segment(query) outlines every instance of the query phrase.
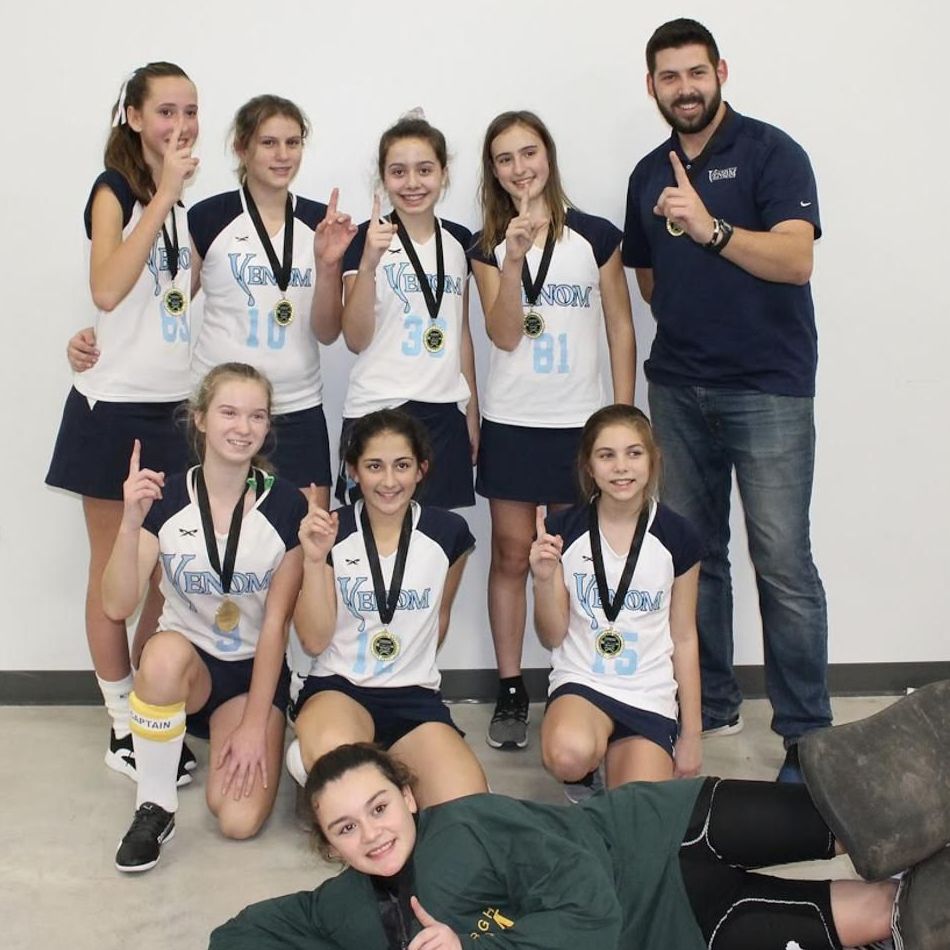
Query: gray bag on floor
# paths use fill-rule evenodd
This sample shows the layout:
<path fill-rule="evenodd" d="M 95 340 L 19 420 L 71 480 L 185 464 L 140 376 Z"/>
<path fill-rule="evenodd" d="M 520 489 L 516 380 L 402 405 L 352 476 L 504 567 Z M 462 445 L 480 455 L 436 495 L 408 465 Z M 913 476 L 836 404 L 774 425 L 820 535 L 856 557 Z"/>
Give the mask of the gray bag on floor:
<path fill-rule="evenodd" d="M 801 767 L 812 799 L 837 839 L 846 848 L 858 873 L 867 880 L 881 880 L 921 862 L 950 842 L 950 681 L 942 681 L 922 688 L 875 715 L 862 720 L 809 733 L 799 741 Z"/>

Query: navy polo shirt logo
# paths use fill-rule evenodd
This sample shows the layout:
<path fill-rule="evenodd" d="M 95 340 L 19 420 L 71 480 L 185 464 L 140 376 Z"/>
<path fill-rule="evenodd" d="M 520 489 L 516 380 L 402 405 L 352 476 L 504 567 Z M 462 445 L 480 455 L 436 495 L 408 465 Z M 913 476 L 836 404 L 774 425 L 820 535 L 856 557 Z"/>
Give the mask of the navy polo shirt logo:
<path fill-rule="evenodd" d="M 735 179 L 737 176 L 737 167 L 733 166 L 733 167 L 718 169 L 711 169 L 708 171 L 709 181 L 712 182 L 725 179 Z"/>

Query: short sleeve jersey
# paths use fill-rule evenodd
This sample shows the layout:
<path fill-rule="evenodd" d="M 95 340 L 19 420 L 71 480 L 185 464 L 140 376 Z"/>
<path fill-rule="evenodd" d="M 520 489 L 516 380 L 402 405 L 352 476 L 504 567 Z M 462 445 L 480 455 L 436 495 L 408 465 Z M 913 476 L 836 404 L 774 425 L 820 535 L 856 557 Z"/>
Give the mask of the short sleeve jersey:
<path fill-rule="evenodd" d="M 360 518 L 362 500 L 354 507 L 341 508 L 337 538 L 330 555 L 335 577 L 337 601 L 336 629 L 328 647 L 316 659 L 310 673 L 317 676 L 340 675 L 356 685 L 371 687 L 417 686 L 438 690 L 441 678 L 436 662 L 440 606 L 448 569 L 462 556 L 474 548 L 474 539 L 464 519 L 456 513 L 412 503 L 412 529 L 401 589 L 392 622 L 384 626 L 379 615 Z M 379 558 L 384 584 L 388 591 L 397 555 Z M 396 655 L 391 655 L 392 644 L 396 645 Z"/>
<path fill-rule="evenodd" d="M 195 467 L 185 473 L 168 478 L 162 498 L 154 503 L 145 520 L 144 529 L 158 537 L 161 574 L 160 588 L 165 600 L 158 629 L 178 631 L 205 652 L 223 660 L 241 660 L 254 656 L 265 614 L 266 600 L 273 576 L 285 554 L 298 545 L 298 529 L 308 507 L 301 493 L 290 483 L 277 477 L 244 515 L 228 598 L 236 604 L 241 615 L 237 626 L 228 632 L 217 627 L 215 615 L 224 598 L 220 577 L 210 564 L 195 489 Z M 217 535 L 219 562 L 224 560 L 227 535 Z"/>
<path fill-rule="evenodd" d="M 177 275 L 173 282 L 169 265 L 169 253 L 160 230 L 149 249 L 145 265 L 129 292 L 111 311 L 97 311 L 95 329 L 100 356 L 95 366 L 74 376 L 74 387 L 87 398 L 118 402 L 175 402 L 187 397 L 191 387 L 189 370 L 190 340 L 189 310 L 191 277 L 191 249 L 185 209 L 177 203 L 165 222 L 171 243 L 173 239 L 172 215 L 176 226 L 179 246 Z M 141 219 L 144 208 L 134 195 L 126 179 L 115 170 L 105 170 L 94 182 L 84 213 L 86 236 L 92 242 L 92 203 L 99 189 L 109 189 L 118 201 L 122 212 L 122 239 L 127 239 Z M 167 312 L 164 295 L 174 285 L 185 298 L 184 312 L 177 315 Z"/>
<path fill-rule="evenodd" d="M 551 692 L 568 682 L 584 685 L 623 703 L 673 719 L 677 718 L 676 687 L 672 664 L 673 644 L 670 631 L 670 601 L 674 579 L 689 570 L 701 557 L 701 543 L 687 522 L 667 507 L 654 504 L 636 567 L 617 619 L 608 621 L 599 596 L 592 557 L 589 529 L 589 505 L 582 505 L 556 513 L 547 519 L 547 531 L 563 538 L 562 571 L 569 595 L 568 633 L 560 645 L 552 651 Z M 625 563 L 628 551 L 614 552 L 602 534 L 601 541 L 608 592 L 613 600 Z M 622 635 L 625 649 L 609 659 L 597 650 L 597 636 L 609 626 Z"/>
<path fill-rule="evenodd" d="M 471 241 L 471 233 L 457 223 L 436 219 L 441 231 L 444 262 L 443 298 L 435 324 L 444 331 L 444 348 L 431 353 L 424 344 L 424 333 L 432 323 L 418 277 L 398 235 L 394 236 L 376 269 L 375 280 L 374 333 L 370 344 L 359 354 L 350 374 L 343 410 L 344 418 L 357 418 L 376 410 L 395 407 L 409 401 L 437 403 L 458 403 L 462 409 L 472 394 L 461 370 L 461 345 L 464 310 L 469 274 L 466 250 Z M 434 295 L 438 285 L 434 234 L 427 242 L 413 245 L 426 279 Z M 343 258 L 343 276 L 355 274 L 363 254 L 369 222 L 363 222 Z"/>
<path fill-rule="evenodd" d="M 703 152 L 691 161 L 683 154 L 676 134 L 640 161 L 629 179 L 622 260 L 628 267 L 653 269 L 654 285 L 651 306 L 658 327 L 645 371 L 649 380 L 666 385 L 751 389 L 779 395 L 813 396 L 817 363 L 817 334 L 810 286 L 765 281 L 701 247 L 685 235 L 673 236 L 653 209 L 663 188 L 676 184 L 668 153 L 676 150 L 709 213 L 739 228 L 766 232 L 782 221 L 802 220 L 812 224 L 816 239 L 821 234 L 816 183 L 807 154 L 789 135 L 774 127 L 729 110 Z"/>
<path fill-rule="evenodd" d="M 606 402 L 601 372 L 600 345 L 604 324 L 599 273 L 621 242 L 621 232 L 607 220 L 568 208 L 564 233 L 553 250 L 550 266 L 536 303 L 529 307 L 544 319 L 544 331 L 535 340 L 524 335 L 513 352 L 491 346 L 489 375 L 480 406 L 484 418 L 497 423 L 534 427 L 569 428 L 582 426 L 589 416 Z M 499 243 L 493 255 L 485 256 L 479 247 L 476 234 L 472 259 L 501 268 L 506 256 L 506 242 Z M 532 278 L 538 273 L 543 249 L 534 245 L 525 256 Z M 522 287 L 522 302 L 526 312 L 529 306 Z"/>
<path fill-rule="evenodd" d="M 286 292 L 280 291 L 264 248 L 246 208 L 243 191 L 235 190 L 203 200 L 189 211 L 189 222 L 196 252 L 202 260 L 201 282 L 205 297 L 203 322 L 195 344 L 192 370 L 196 382 L 221 362 L 236 361 L 252 364 L 267 376 L 274 388 L 274 412 L 280 414 L 310 408 L 322 404 L 323 392 L 319 345 L 311 329 L 310 314 L 315 281 L 314 230 L 326 214 L 326 205 L 293 195 L 293 250 L 291 274 Z M 292 301 L 295 319 L 284 327 L 274 320 L 274 307 L 282 297 Z M 270 239 L 279 261 L 283 257 L 284 227 Z"/>

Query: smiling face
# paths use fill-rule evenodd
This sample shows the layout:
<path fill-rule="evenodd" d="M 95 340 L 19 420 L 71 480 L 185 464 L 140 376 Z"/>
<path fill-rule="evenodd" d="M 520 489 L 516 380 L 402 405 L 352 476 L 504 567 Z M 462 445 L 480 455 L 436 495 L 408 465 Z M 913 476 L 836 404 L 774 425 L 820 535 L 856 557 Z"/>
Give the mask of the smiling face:
<path fill-rule="evenodd" d="M 532 129 L 518 122 L 508 128 L 493 139 L 490 146 L 493 174 L 501 186 L 511 197 L 517 208 L 526 192 L 531 201 L 543 195 L 549 176 L 548 152 L 540 136 Z"/>
<path fill-rule="evenodd" d="M 328 782 L 313 800 L 315 815 L 332 855 L 361 873 L 390 877 L 398 873 L 410 858 L 416 839 L 416 829 L 413 817 L 417 806 L 411 790 L 397 788 L 374 764 L 365 764 L 347 771 L 337 779 Z"/>
<path fill-rule="evenodd" d="M 150 167 L 160 167 L 165 153 L 169 148 L 184 148 L 194 144 L 198 134 L 198 111 L 196 87 L 190 80 L 182 76 L 151 77 L 147 84 L 147 90 L 140 109 L 130 106 L 127 110 L 127 118 L 130 128 L 139 133 L 144 157 Z M 176 124 L 181 119 L 182 125 L 177 140 L 172 142 Z"/>
<path fill-rule="evenodd" d="M 409 504 L 416 486 L 422 480 L 425 470 L 414 455 L 410 442 L 404 435 L 388 430 L 383 430 L 367 440 L 365 446 L 354 467 L 350 467 L 351 475 L 359 484 L 366 506 L 382 514 L 391 515 L 403 512 Z"/>
<path fill-rule="evenodd" d="M 270 428 L 269 400 L 266 387 L 259 381 L 225 377 L 217 384 L 206 411 L 195 414 L 195 426 L 204 436 L 204 462 L 210 456 L 230 464 L 248 464 L 260 450 Z"/>
<path fill-rule="evenodd" d="M 656 68 L 647 78 L 648 93 L 654 98 L 661 113 L 675 131 L 688 135 L 700 133 L 716 118 L 722 105 L 721 87 L 728 75 L 726 62 L 720 58 L 718 65 L 713 66 L 707 48 L 699 43 L 676 48 L 667 48 L 656 53 Z"/>
<path fill-rule="evenodd" d="M 393 207 L 402 216 L 430 214 L 441 196 L 446 180 L 446 171 L 439 161 L 435 151 L 428 141 L 415 137 L 397 139 L 387 148 L 383 170 L 383 183 Z"/>
<path fill-rule="evenodd" d="M 653 466 L 648 446 L 638 427 L 621 423 L 605 425 L 595 439 L 588 461 L 589 472 L 602 496 L 621 503 L 640 504 L 648 496 Z"/>
<path fill-rule="evenodd" d="M 247 182 L 272 189 L 286 189 L 295 177 L 300 167 L 303 151 L 304 134 L 298 121 L 286 115 L 275 115 L 259 123 L 246 150 L 237 153 L 246 171 Z"/>

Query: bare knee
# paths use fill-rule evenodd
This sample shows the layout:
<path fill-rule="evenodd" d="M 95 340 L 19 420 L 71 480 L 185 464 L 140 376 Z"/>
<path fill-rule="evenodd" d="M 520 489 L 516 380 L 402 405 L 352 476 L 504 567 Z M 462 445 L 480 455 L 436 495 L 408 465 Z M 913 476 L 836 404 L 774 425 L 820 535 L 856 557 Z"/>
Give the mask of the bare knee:
<path fill-rule="evenodd" d="M 192 646 L 182 635 L 174 632 L 164 631 L 150 637 L 144 648 L 135 682 L 136 693 L 147 693 L 151 690 L 162 690 L 181 685 L 185 685 L 190 665 L 194 662 L 195 654 Z"/>
<path fill-rule="evenodd" d="M 542 757 L 545 768 L 560 781 L 578 781 L 599 765 L 599 757 L 594 736 L 586 737 L 574 733 L 570 734 L 560 731 L 544 737 L 542 744 Z"/>
<path fill-rule="evenodd" d="M 493 538 L 492 545 L 491 571 L 512 578 L 522 578 L 526 579 L 529 567 L 530 539 L 527 545 L 520 539 L 504 536 L 499 538 Z"/>
<path fill-rule="evenodd" d="M 221 833 L 226 838 L 236 840 L 244 840 L 254 837 L 260 830 L 269 814 L 270 809 L 251 806 L 244 801 L 236 802 L 232 800 L 227 800 L 219 804 L 217 814 L 218 826 Z"/>

